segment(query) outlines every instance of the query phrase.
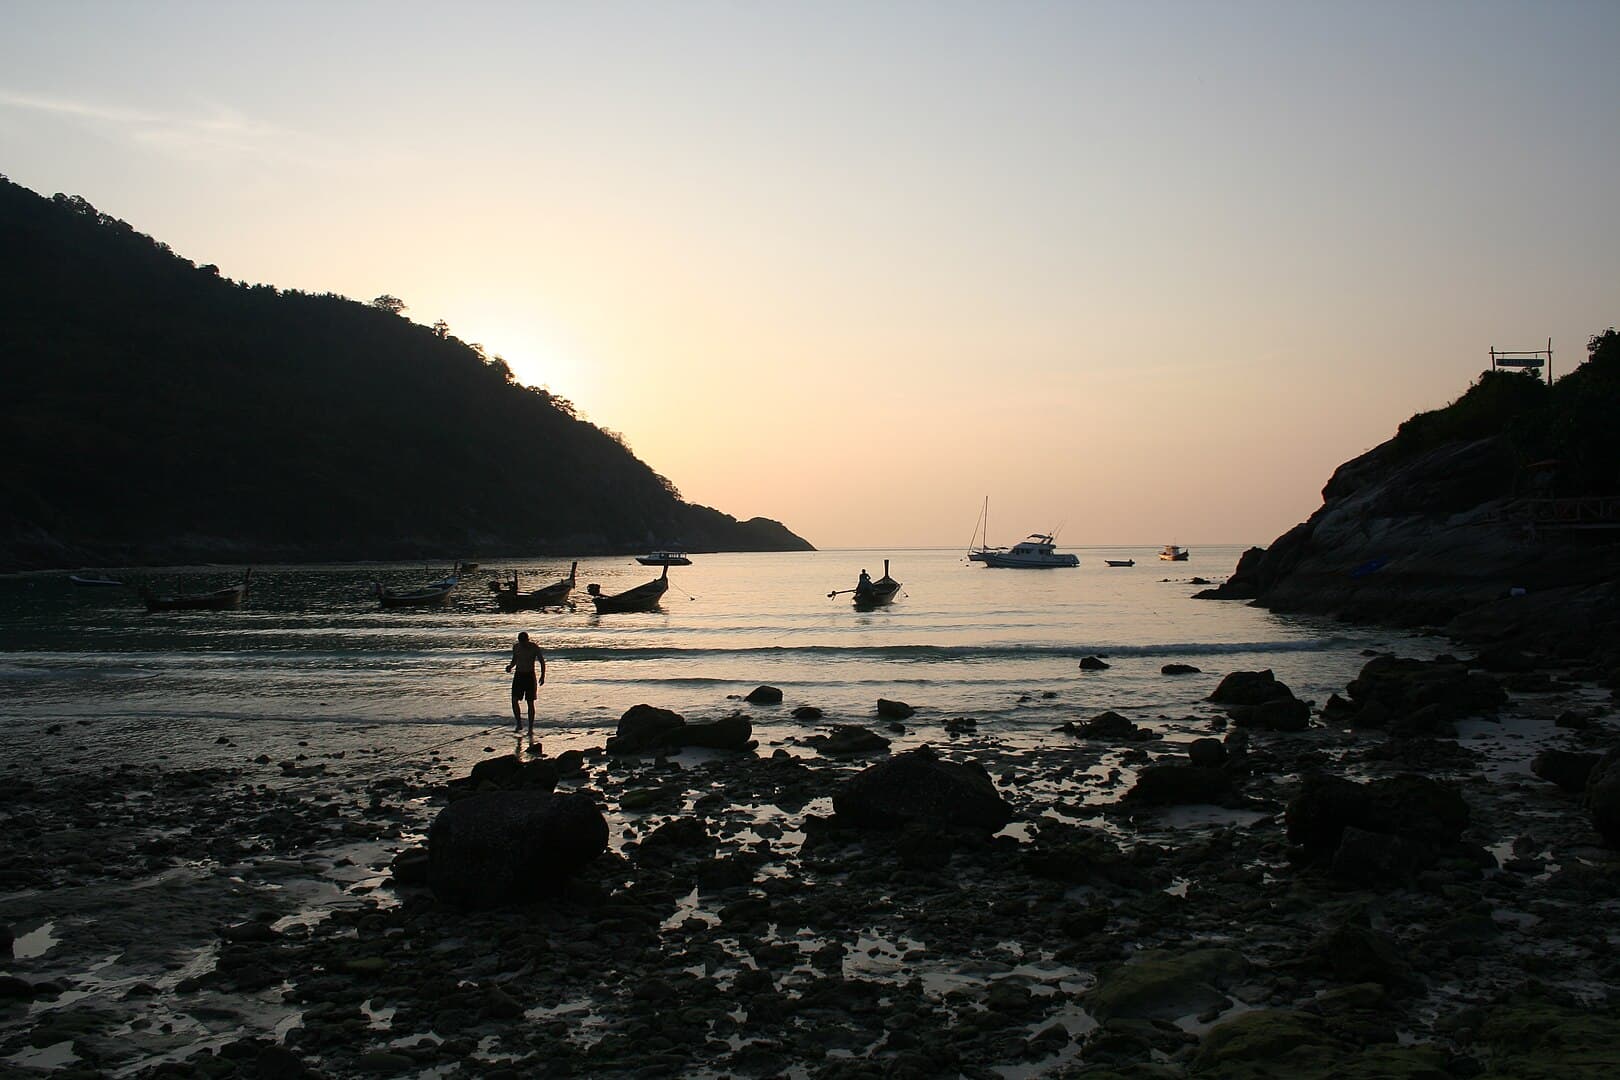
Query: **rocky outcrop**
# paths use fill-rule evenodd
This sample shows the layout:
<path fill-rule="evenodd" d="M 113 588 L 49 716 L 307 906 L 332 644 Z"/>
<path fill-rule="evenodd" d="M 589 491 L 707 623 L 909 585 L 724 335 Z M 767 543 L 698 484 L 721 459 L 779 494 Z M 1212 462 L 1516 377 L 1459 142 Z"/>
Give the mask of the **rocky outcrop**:
<path fill-rule="evenodd" d="M 1620 408 L 1615 354 L 1603 359 L 1596 350 L 1592 360 L 1538 400 L 1502 375 L 1488 375 L 1452 406 L 1410 420 L 1396 437 L 1339 467 L 1322 490 L 1322 507 L 1267 547 L 1246 550 L 1228 581 L 1198 597 L 1248 600 L 1277 611 L 1328 613 L 1359 621 L 1442 628 L 1455 637 L 1477 641 L 1552 637 L 1574 649 L 1588 652 L 1595 642 L 1620 643 L 1620 548 L 1612 532 L 1530 525 L 1537 497 L 1614 493 L 1613 467 L 1541 460 L 1565 456 L 1556 445 L 1572 420 Z M 1605 350 L 1616 353 L 1614 334 L 1605 336 Z"/>

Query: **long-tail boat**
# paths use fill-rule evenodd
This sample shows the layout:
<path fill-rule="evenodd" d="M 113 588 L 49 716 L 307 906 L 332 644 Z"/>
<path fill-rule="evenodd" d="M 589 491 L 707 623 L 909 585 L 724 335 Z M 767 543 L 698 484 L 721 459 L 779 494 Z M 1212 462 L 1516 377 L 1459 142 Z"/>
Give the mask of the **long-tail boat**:
<path fill-rule="evenodd" d="M 660 577 L 650 582 L 637 586 L 618 594 L 611 595 L 603 594 L 599 585 L 594 583 L 586 586 L 597 613 L 649 612 L 656 609 L 668 588 L 668 568 L 666 564 Z"/>
<path fill-rule="evenodd" d="M 182 592 L 164 595 L 155 593 L 148 587 L 141 587 L 140 593 L 149 613 L 174 611 L 211 610 L 230 610 L 240 608 L 249 589 L 252 573 L 250 568 L 240 582 L 209 592 L 189 594 Z"/>
<path fill-rule="evenodd" d="M 504 612 L 539 609 L 558 606 L 566 604 L 577 579 L 577 560 L 571 564 L 570 575 L 552 584 L 525 593 L 519 591 L 518 574 L 514 569 L 509 589 L 498 581 L 492 581 L 489 586 L 494 593 L 497 606 Z"/>

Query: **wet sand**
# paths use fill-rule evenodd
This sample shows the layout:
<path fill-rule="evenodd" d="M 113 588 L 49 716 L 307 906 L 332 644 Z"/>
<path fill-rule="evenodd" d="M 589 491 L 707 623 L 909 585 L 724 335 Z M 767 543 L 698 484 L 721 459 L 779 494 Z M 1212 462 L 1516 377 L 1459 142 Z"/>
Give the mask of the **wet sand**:
<path fill-rule="evenodd" d="M 1185 742 L 1223 727 L 1221 709 L 1173 718 L 1131 717 L 1165 738 L 1111 745 L 1054 732 L 1033 739 L 922 712 L 897 730 L 861 717 L 900 751 L 919 745 L 982 764 L 1018 815 L 998 836 L 942 845 L 922 837 L 838 829 L 826 822 L 837 785 L 879 757 L 827 758 L 758 711 L 759 750 L 611 759 L 589 743 L 573 746 L 558 791 L 588 791 L 608 816 L 611 848 L 559 896 L 514 910 L 464 914 L 392 881 L 390 861 L 421 843 L 453 777 L 516 746 L 501 729 L 402 754 L 379 726 L 373 749 L 323 752 L 320 725 L 192 731 L 200 752 L 183 767 L 139 763 L 139 733 L 85 724 L 22 738 L 2 771 L 0 919 L 16 936 L 0 982 L 0 1067 L 11 1074 L 138 1076 L 654 1076 L 1262 1076 L 1608 1075 L 1616 1063 L 1620 858 L 1601 846 L 1577 800 L 1527 770 L 1538 748 L 1595 749 L 1614 742 L 1608 690 L 1559 680 L 1548 693 L 1518 694 L 1498 718 L 1464 721 L 1456 739 L 1407 740 L 1392 760 L 1383 732 L 1254 733 L 1240 805 L 1129 810 L 1118 801 L 1144 763 L 1185 760 Z M 1291 860 L 1281 812 L 1311 768 L 1363 779 L 1411 770 L 1456 782 L 1472 813 L 1464 839 L 1488 857 L 1441 863 L 1400 888 L 1358 889 Z M 653 833 L 677 817 L 702 822 L 703 834 Z M 1571 709 L 1599 717 L 1581 729 L 1554 726 Z"/>

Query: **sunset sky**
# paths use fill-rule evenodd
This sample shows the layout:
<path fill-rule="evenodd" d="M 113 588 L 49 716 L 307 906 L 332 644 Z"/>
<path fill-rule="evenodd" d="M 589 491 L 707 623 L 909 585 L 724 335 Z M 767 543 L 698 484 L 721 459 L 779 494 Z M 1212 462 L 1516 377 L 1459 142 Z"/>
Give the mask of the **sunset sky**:
<path fill-rule="evenodd" d="M 71 192 L 230 277 L 367 299 L 385 292 L 507 359 L 520 378 L 566 396 L 699 503 L 778 518 L 820 547 L 964 545 L 987 494 L 995 543 L 1061 526 L 1063 544 L 1264 543 L 1314 510 L 1333 467 L 1388 437 L 1402 418 L 1453 399 L 1487 363 L 1487 348 L 1554 346 L 1558 371 L 1584 359 L 1586 339 L 1620 318 L 1620 3 L 1049 3 L 104 4 L 0 2 L 0 173 L 41 193 Z"/>

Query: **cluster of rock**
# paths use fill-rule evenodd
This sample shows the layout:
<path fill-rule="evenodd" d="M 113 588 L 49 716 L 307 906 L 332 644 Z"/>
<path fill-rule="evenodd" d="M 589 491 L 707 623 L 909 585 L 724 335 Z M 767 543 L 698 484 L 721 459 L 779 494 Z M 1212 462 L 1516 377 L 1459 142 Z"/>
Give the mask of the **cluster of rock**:
<path fill-rule="evenodd" d="M 1381 655 L 1368 660 L 1357 677 L 1347 685 L 1348 700 L 1333 695 L 1321 711 L 1324 723 L 1355 728 L 1385 729 L 1393 736 L 1431 735 L 1455 736 L 1455 722 L 1471 716 L 1492 715 L 1508 700 L 1506 692 L 1487 672 L 1471 670 L 1469 663 L 1446 657 L 1430 661 Z"/>
<path fill-rule="evenodd" d="M 1328 867 L 1334 875 L 1361 885 L 1386 885 L 1409 881 L 1447 856 L 1478 866 L 1494 865 L 1494 858 L 1480 848 L 1463 844 L 1461 839 L 1470 819 L 1469 807 L 1455 788 L 1431 778 L 1407 774 L 1360 783 L 1336 776 L 1316 774 L 1306 776 L 1300 793 L 1288 803 L 1285 816 L 1286 835 L 1298 863 Z"/>
<path fill-rule="evenodd" d="M 615 734 L 607 740 L 606 750 L 609 755 L 627 755 L 694 747 L 742 751 L 757 748 L 757 742 L 752 739 L 752 723 L 747 716 L 740 713 L 703 723 L 688 723 L 681 714 L 645 704 L 630 707 L 621 717 Z"/>
<path fill-rule="evenodd" d="M 1162 735 L 1154 730 L 1140 726 L 1116 712 L 1106 711 L 1077 724 L 1072 721 L 1066 722 L 1055 730 L 1084 739 L 1114 742 L 1146 742 L 1161 739 Z"/>

